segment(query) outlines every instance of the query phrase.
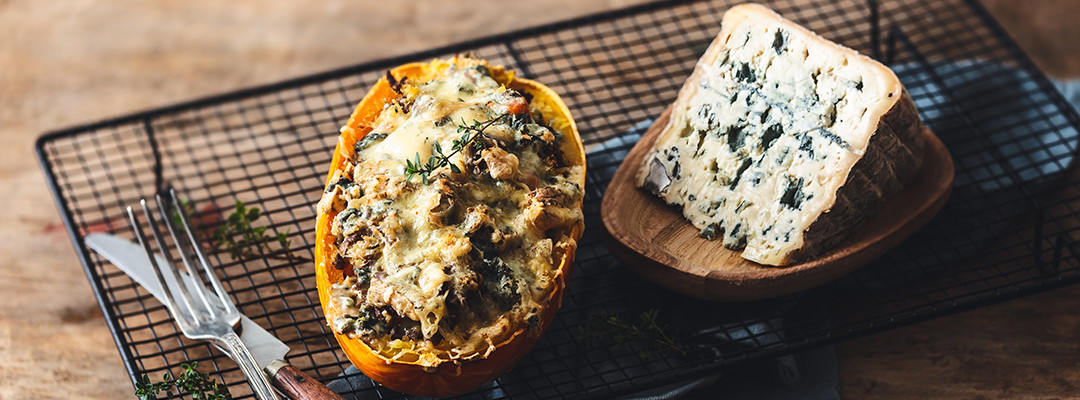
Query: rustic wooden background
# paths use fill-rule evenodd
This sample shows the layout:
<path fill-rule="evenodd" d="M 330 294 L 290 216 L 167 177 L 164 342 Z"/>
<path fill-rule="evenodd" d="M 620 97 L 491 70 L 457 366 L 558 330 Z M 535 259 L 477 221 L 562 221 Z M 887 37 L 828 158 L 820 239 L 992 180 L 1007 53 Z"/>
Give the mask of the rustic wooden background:
<path fill-rule="evenodd" d="M 436 1 L 292 2 L 181 0 L 92 2 L 84 0 L 54 1 L 0 0 L 0 185 L 5 193 L 0 198 L 0 337 L 0 399 L 98 399 L 131 398 L 132 387 L 47 190 L 32 151 L 32 141 L 44 131 L 114 115 L 356 63 L 640 2 L 636 0 L 534 0 L 508 6 L 501 0 Z M 1075 306 L 1080 288 L 1075 286 L 843 343 L 838 347 L 841 393 L 847 398 L 1080 398 L 1080 343 L 1080 315 Z M 986 0 L 986 5 L 1043 70 L 1056 77 L 1080 77 L 1080 0 Z"/>

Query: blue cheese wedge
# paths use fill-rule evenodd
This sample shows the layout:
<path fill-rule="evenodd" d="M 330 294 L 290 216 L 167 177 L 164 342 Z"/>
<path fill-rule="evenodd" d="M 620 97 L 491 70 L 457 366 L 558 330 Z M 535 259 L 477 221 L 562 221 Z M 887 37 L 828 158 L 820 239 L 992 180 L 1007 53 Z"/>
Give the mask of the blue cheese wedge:
<path fill-rule="evenodd" d="M 821 254 L 844 239 L 877 212 L 886 200 L 912 181 L 919 171 L 923 144 L 920 138 L 922 125 L 913 103 L 895 74 L 885 66 L 850 49 L 824 39 L 758 4 L 746 4 L 733 7 L 724 14 L 722 28 L 680 91 L 667 124 L 637 175 L 637 185 L 658 195 L 669 204 L 681 206 L 684 216 L 699 229 L 702 238 L 722 241 L 725 246 L 742 252 L 743 258 L 765 265 L 785 265 Z"/>

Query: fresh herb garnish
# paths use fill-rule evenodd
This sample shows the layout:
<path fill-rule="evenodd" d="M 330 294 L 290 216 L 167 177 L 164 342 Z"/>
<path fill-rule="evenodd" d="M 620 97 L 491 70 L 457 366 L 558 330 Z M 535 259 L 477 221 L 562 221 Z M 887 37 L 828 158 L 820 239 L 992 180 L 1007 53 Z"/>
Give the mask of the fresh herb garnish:
<path fill-rule="evenodd" d="M 242 201 L 236 201 L 234 210 L 213 233 L 214 249 L 226 249 L 234 259 L 243 259 L 265 257 L 277 259 L 292 260 L 296 258 L 290 254 L 290 242 L 288 238 L 288 231 L 280 232 L 273 236 L 267 234 L 267 227 L 254 227 L 253 224 L 263 215 L 258 207 L 246 207 Z M 270 245 L 276 241 L 280 249 L 274 250 Z"/>
<path fill-rule="evenodd" d="M 635 321 L 627 321 L 618 316 L 609 316 L 605 318 L 598 315 L 591 315 L 587 321 L 579 327 L 577 338 L 581 340 L 596 340 L 602 343 L 609 343 L 616 347 L 623 347 L 629 349 L 631 342 L 639 342 L 651 346 L 650 350 L 643 350 L 638 353 L 641 358 L 649 358 L 666 351 L 673 351 L 683 356 L 688 354 L 674 342 L 666 332 L 667 326 L 658 323 L 659 309 L 653 308 L 640 314 Z"/>
<path fill-rule="evenodd" d="M 416 153 L 415 162 L 407 159 L 405 171 L 407 175 L 406 182 L 410 182 L 413 176 L 419 175 L 425 185 L 429 184 L 430 174 L 441 167 L 448 166 L 453 173 L 461 173 L 460 167 L 450 161 L 451 157 L 471 146 L 477 151 L 485 150 L 489 145 L 482 139 L 486 136 L 483 131 L 511 114 L 502 114 L 483 122 L 473 120 L 472 124 L 467 124 L 463 119 L 456 132 L 463 134 L 458 139 L 454 139 L 449 153 L 444 153 L 442 148 L 438 141 L 433 142 L 433 153 L 425 163 L 421 162 L 419 153 Z"/>
<path fill-rule="evenodd" d="M 147 375 L 143 375 L 141 381 L 136 383 L 136 396 L 142 400 L 154 400 L 162 393 L 166 394 L 175 389 L 179 395 L 189 394 L 193 400 L 228 400 L 233 398 L 224 383 L 215 382 L 208 374 L 197 372 L 198 362 L 187 363 L 181 365 L 184 370 L 179 376 L 174 378 L 170 372 L 163 372 L 162 382 L 153 383 Z"/>

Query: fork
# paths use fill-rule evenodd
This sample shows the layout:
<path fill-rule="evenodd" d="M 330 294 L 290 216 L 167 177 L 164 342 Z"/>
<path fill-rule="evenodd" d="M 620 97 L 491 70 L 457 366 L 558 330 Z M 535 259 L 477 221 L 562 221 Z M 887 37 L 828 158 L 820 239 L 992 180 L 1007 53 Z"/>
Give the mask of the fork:
<path fill-rule="evenodd" d="M 160 282 L 164 293 L 165 305 L 185 336 L 191 339 L 211 341 L 226 351 L 239 366 L 257 398 L 265 400 L 278 399 L 267 378 L 237 334 L 234 329 L 240 321 L 241 315 L 222 286 L 194 235 L 194 231 L 179 202 L 173 189 L 169 189 L 167 199 L 159 193 L 155 197 L 159 213 L 191 279 L 182 279 L 177 267 L 169 257 L 163 257 L 165 265 L 159 265 L 147 239 L 142 230 L 139 219 L 131 205 L 125 208 L 138 241 L 144 248 Z M 160 224 L 151 213 L 146 198 L 140 200 L 143 215 L 148 221 L 152 235 L 159 249 L 164 253 L 168 247 L 161 232 Z M 215 295 L 209 293 L 196 263 L 200 265 L 206 279 L 213 288 Z M 177 293 L 166 282 L 165 273 L 169 273 L 176 283 Z M 177 227 L 167 210 L 170 206 L 182 226 Z"/>

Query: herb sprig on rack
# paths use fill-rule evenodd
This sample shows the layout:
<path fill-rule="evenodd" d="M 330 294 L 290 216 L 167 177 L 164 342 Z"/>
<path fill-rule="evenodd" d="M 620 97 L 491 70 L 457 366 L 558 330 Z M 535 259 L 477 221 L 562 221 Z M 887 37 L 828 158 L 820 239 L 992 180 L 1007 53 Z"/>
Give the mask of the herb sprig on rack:
<path fill-rule="evenodd" d="M 595 340 L 602 343 L 608 343 L 614 346 L 629 348 L 632 341 L 650 345 L 652 349 L 639 352 L 640 358 L 649 358 L 666 351 L 673 351 L 683 356 L 687 355 L 686 351 L 679 347 L 676 343 L 667 333 L 667 326 L 659 323 L 659 309 L 653 308 L 638 315 L 635 321 L 628 321 L 619 316 L 613 315 L 605 318 L 598 315 L 593 315 L 583 324 L 579 328 L 577 339 L 582 340 Z"/>
<path fill-rule="evenodd" d="M 232 211 L 212 233 L 196 229 L 212 242 L 214 249 L 219 250 L 224 249 L 235 259 L 239 260 L 260 258 L 262 257 L 290 261 L 307 261 L 290 254 L 291 243 L 288 237 L 289 231 L 279 232 L 272 236 L 267 234 L 269 228 L 265 226 L 257 227 L 253 225 L 262 217 L 262 211 L 257 207 L 249 207 L 239 200 L 235 203 Z M 186 215 L 193 217 L 198 215 L 194 206 L 186 199 L 179 199 L 180 206 Z M 182 227 L 182 222 L 179 215 L 173 212 L 172 217 L 175 224 Z M 199 218 L 192 218 L 192 223 L 199 224 Z M 277 250 L 271 245 L 276 242 Z"/>
<path fill-rule="evenodd" d="M 136 383 L 136 396 L 142 400 L 151 400 L 158 399 L 159 394 L 167 394 L 174 389 L 180 394 L 189 394 L 193 400 L 228 400 L 233 398 L 224 383 L 215 382 L 208 374 L 197 371 L 198 362 L 180 365 L 184 370 L 179 376 L 175 377 L 169 372 L 165 372 L 162 377 L 163 381 L 153 383 L 145 373 L 140 381 Z"/>
<path fill-rule="evenodd" d="M 483 122 L 476 120 L 469 124 L 462 120 L 456 131 L 463 134 L 458 138 L 454 139 L 449 153 L 445 153 L 437 140 L 433 145 L 433 153 L 424 164 L 421 160 L 419 153 L 416 153 L 415 161 L 405 159 L 406 165 L 405 171 L 407 175 L 406 182 L 410 181 L 415 176 L 419 176 L 426 186 L 430 181 L 430 174 L 436 170 L 445 166 L 449 166 L 450 170 L 455 173 L 461 173 L 460 167 L 450 161 L 451 157 L 464 150 L 471 145 L 475 151 L 480 151 L 489 147 L 483 139 L 485 130 L 511 114 L 505 113 Z"/>
<path fill-rule="evenodd" d="M 240 259 L 263 257 L 290 260 L 294 259 L 290 254 L 290 242 L 288 238 L 288 232 L 279 232 L 273 236 L 267 235 L 268 226 L 256 227 L 252 224 L 262 216 L 261 210 L 256 207 L 248 207 L 240 200 L 235 203 L 233 212 L 228 215 L 220 226 L 215 229 L 213 233 L 214 249 L 226 249 L 233 258 Z M 279 248 L 275 250 L 270 245 L 275 242 L 278 244 Z"/>

